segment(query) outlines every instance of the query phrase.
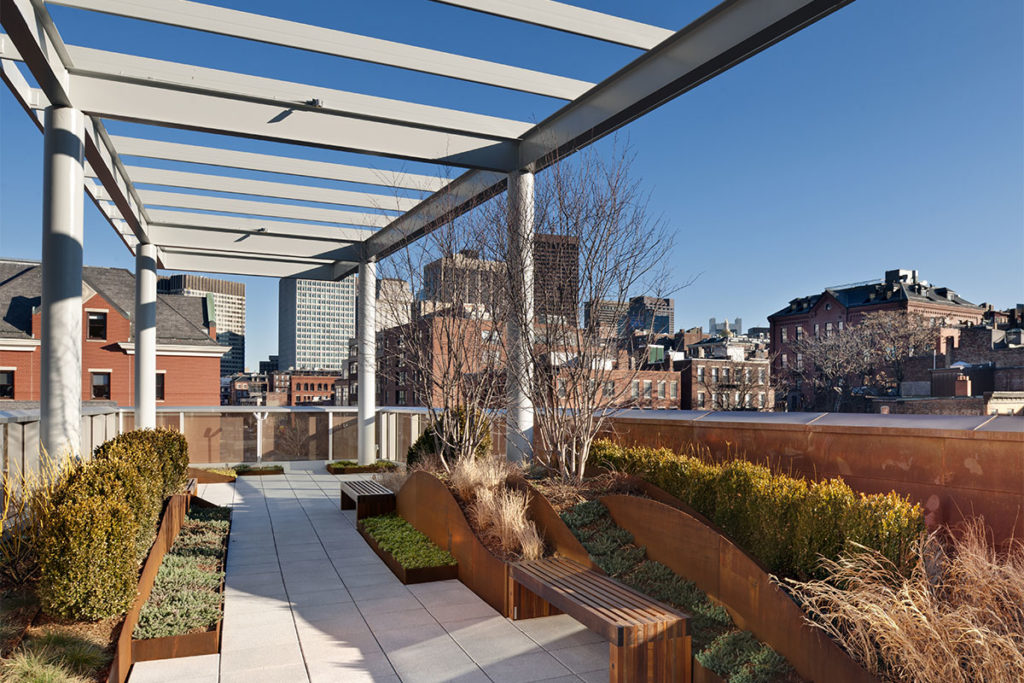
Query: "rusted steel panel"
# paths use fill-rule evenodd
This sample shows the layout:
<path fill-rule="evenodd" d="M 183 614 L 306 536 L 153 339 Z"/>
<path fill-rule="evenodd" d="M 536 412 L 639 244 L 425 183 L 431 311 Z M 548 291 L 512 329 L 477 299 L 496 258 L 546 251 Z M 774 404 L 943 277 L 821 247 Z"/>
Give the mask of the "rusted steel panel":
<path fill-rule="evenodd" d="M 728 609 L 738 626 L 748 630 L 788 659 L 800 676 L 809 681 L 828 681 L 832 683 L 877 683 L 877 679 L 855 662 L 821 631 L 808 625 L 800 607 L 774 583 L 756 561 L 703 521 L 683 511 L 683 505 L 671 506 L 650 499 L 619 495 L 601 497 L 617 524 L 632 533 L 637 544 L 645 546 L 651 559 L 666 565 L 680 575 L 695 582 L 699 588 Z"/>
<path fill-rule="evenodd" d="M 812 479 L 841 476 L 856 489 L 866 493 L 895 491 L 924 506 L 929 529 L 941 523 L 957 523 L 966 516 L 983 515 L 997 542 L 1024 536 L 1024 433 L 1005 431 L 837 425 L 824 421 L 814 423 L 753 421 L 644 419 L 631 417 L 610 419 L 609 436 L 625 446 L 634 444 L 680 450 L 693 440 L 708 446 L 714 457 L 738 456 L 762 464 L 766 463 L 778 471 Z"/>
<path fill-rule="evenodd" d="M 408 569 L 401 565 L 393 555 L 379 546 L 375 538 L 365 531 L 364 525 L 360 523 L 356 528 L 367 543 L 385 563 L 396 577 L 405 585 L 445 580 L 458 579 L 458 565 L 446 565 L 414 568 Z"/>
<path fill-rule="evenodd" d="M 511 616 L 508 600 L 508 573 L 507 564 L 490 553 L 474 534 L 456 500 L 443 482 L 428 473 L 420 471 L 412 474 L 397 495 L 397 506 L 398 514 L 423 533 L 440 547 L 449 551 L 458 561 L 458 579 L 504 616 Z"/>
<path fill-rule="evenodd" d="M 217 654 L 219 650 L 222 620 L 218 622 L 214 628 L 204 632 L 183 635 L 132 641 L 132 654 L 133 662 L 137 662 L 213 654 Z"/>
<path fill-rule="evenodd" d="M 583 546 L 562 520 L 549 501 L 532 486 L 527 483 L 522 483 L 519 488 L 528 492 L 529 496 L 528 516 L 535 523 L 547 546 L 556 554 L 573 560 L 599 573 L 604 573 L 592 560 Z"/>

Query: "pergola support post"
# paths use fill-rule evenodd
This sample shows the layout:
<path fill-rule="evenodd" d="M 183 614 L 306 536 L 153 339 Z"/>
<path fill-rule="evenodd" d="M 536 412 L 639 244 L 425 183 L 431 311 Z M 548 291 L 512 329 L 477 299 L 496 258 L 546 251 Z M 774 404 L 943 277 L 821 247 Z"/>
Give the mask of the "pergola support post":
<path fill-rule="evenodd" d="M 135 429 L 155 428 L 156 424 L 156 306 L 157 274 L 156 269 L 157 247 L 152 244 L 138 244 L 136 251 L 136 279 L 134 327 L 135 349 Z"/>
<path fill-rule="evenodd" d="M 50 107 L 45 110 L 44 130 L 41 321 L 40 344 L 40 444 L 51 457 L 58 458 L 65 454 L 81 456 L 82 356 L 82 302 L 84 155 L 85 144 L 84 117 L 81 111 L 68 107 Z"/>
<path fill-rule="evenodd" d="M 358 464 L 363 465 L 372 464 L 376 459 L 375 429 L 376 397 L 376 380 L 375 375 L 376 353 L 375 335 L 376 317 L 376 263 L 372 260 L 362 260 L 359 265 L 358 273 L 357 330 L 358 370 L 357 376 L 358 388 Z"/>
<path fill-rule="evenodd" d="M 534 406 L 531 398 L 533 377 L 532 358 L 534 307 L 534 174 L 530 172 L 515 172 L 508 175 L 508 213 L 509 245 L 508 266 L 510 277 L 512 309 L 508 321 L 508 399 L 506 419 L 506 457 L 510 462 L 523 462 L 532 459 L 533 449 Z"/>

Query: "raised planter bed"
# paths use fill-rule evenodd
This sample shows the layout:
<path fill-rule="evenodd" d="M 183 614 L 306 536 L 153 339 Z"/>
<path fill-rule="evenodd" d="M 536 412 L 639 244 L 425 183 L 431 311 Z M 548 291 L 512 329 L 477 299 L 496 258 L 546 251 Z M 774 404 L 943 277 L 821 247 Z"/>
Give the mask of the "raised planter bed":
<path fill-rule="evenodd" d="M 357 527 L 360 534 L 370 546 L 402 583 L 408 585 L 436 581 L 457 579 L 459 575 L 458 565 L 443 565 L 428 567 L 406 568 L 388 551 L 380 547 L 376 539 L 365 530 L 364 523 L 360 522 Z"/>
<path fill-rule="evenodd" d="M 348 465 L 339 464 L 349 461 L 341 461 L 339 462 L 328 462 L 325 467 L 329 473 L 335 475 L 370 473 L 379 473 L 397 471 L 400 467 L 391 461 L 382 461 L 390 464 L 383 466 L 380 462 L 362 466 L 356 464 Z"/>
<path fill-rule="evenodd" d="M 188 476 L 195 479 L 198 484 L 231 483 L 235 481 L 236 477 L 225 474 L 214 472 L 204 468 L 200 468 L 190 467 L 188 471 Z"/>
<path fill-rule="evenodd" d="M 284 470 L 283 466 L 277 465 L 262 465 L 260 466 L 255 466 L 239 468 L 235 468 L 236 476 L 256 476 L 279 475 L 284 474 Z"/>

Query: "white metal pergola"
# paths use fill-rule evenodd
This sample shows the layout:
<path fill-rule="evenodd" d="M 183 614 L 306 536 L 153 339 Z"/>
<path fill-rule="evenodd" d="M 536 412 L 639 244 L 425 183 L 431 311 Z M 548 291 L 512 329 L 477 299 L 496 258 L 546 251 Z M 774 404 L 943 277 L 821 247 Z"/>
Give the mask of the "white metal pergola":
<path fill-rule="evenodd" d="M 52 452 L 69 447 L 78 450 L 81 401 L 81 281 L 84 189 L 136 257 L 136 425 L 155 425 L 155 306 L 157 269 L 336 280 L 359 271 L 359 461 L 374 459 L 375 261 L 508 189 L 511 239 L 524 247 L 519 269 L 526 292 L 532 291 L 533 174 L 838 9 L 853 0 L 727 0 L 677 32 L 549 0 L 440 0 L 449 5 L 642 50 L 638 58 L 597 84 L 548 73 L 267 16 L 180 0 L 0 0 L 0 77 L 44 134 L 43 289 L 42 295 L 41 442 Z M 558 99 L 566 103 L 539 124 L 65 44 L 46 5 L 68 7 L 382 65 Z M 364 154 L 366 165 L 353 165 L 108 134 L 103 121 L 109 119 Z M 526 353 L 510 355 L 508 430 L 510 458 L 529 454 L 533 420 Z M 377 191 L 356 191 L 131 165 L 125 156 L 373 186 Z M 456 176 L 399 173 L 373 168 L 375 156 L 423 162 L 462 172 Z M 529 344 L 531 330 L 509 330 L 511 337 Z M 313 202 L 338 208 L 313 208 L 273 199 Z M 232 194 L 238 198 L 195 194 L 195 189 Z M 409 190 L 421 191 L 425 198 L 406 198 Z M 136 188 L 136 184 L 164 187 L 161 191 Z"/>

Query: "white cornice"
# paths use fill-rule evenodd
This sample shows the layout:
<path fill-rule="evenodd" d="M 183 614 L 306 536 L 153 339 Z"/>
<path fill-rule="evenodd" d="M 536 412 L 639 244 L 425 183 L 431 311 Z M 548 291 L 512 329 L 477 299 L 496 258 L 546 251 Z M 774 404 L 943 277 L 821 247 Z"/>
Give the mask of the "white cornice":
<path fill-rule="evenodd" d="M 156 344 L 156 355 L 161 356 L 213 357 L 220 357 L 232 349 L 228 346 L 191 345 L 185 344 Z M 130 356 L 135 354 L 135 342 L 118 342 L 116 346 Z"/>
<path fill-rule="evenodd" d="M 0 351 L 32 351 L 40 345 L 40 340 L 33 338 L 0 338 Z"/>

